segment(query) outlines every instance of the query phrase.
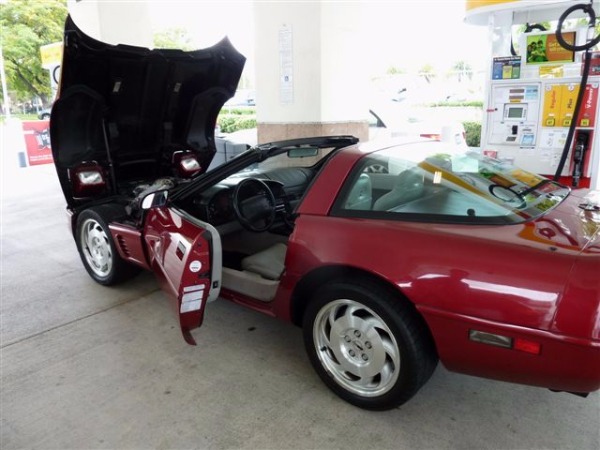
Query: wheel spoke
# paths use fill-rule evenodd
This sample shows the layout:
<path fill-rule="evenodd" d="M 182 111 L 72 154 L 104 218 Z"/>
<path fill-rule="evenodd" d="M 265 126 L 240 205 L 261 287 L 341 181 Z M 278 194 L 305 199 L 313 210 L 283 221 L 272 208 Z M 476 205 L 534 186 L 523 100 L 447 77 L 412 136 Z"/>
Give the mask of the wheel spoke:
<path fill-rule="evenodd" d="M 398 371 L 399 368 L 394 366 L 390 361 L 386 361 L 386 364 L 385 364 L 380 372 L 380 378 L 381 376 L 380 384 L 384 385 L 388 383 L 389 383 L 393 376 L 395 371 Z"/>
<path fill-rule="evenodd" d="M 383 340 L 383 347 L 386 353 L 394 363 L 394 364 L 398 365 L 400 358 L 397 347 L 389 340 L 385 339 L 387 340 Z"/>
<path fill-rule="evenodd" d="M 91 252 L 93 248 L 93 236 L 92 232 L 91 225 L 90 226 L 86 228 L 84 236 L 86 241 L 86 245 L 89 251 Z"/>

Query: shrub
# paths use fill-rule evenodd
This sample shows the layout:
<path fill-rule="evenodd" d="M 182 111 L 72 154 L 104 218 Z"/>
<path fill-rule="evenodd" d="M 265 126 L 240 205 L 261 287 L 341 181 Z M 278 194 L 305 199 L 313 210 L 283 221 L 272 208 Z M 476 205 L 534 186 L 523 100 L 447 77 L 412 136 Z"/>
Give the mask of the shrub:
<path fill-rule="evenodd" d="M 241 115 L 255 115 L 257 110 L 253 107 L 233 107 L 223 106 L 222 110 L 221 111 L 222 114 Z"/>
<path fill-rule="evenodd" d="M 223 113 L 218 116 L 217 123 L 220 128 L 221 132 L 226 133 L 231 133 L 240 130 L 245 129 L 256 128 L 256 116 L 248 114 L 233 114 Z"/>
<path fill-rule="evenodd" d="M 431 103 L 427 106 L 434 107 L 479 107 L 479 108 L 483 107 L 483 101 L 475 100 L 473 101 L 444 101 Z"/>
<path fill-rule="evenodd" d="M 465 129 L 466 138 L 466 142 L 469 147 L 480 147 L 481 143 L 481 122 L 467 121 L 462 123 Z"/>

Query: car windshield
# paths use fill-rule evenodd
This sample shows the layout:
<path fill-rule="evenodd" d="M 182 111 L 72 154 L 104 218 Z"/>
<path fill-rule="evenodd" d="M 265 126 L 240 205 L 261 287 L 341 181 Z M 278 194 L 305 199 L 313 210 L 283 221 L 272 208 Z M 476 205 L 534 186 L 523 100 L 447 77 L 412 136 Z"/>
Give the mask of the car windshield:
<path fill-rule="evenodd" d="M 247 177 L 257 173 L 262 173 L 273 169 L 292 168 L 312 168 L 329 155 L 336 147 L 320 148 L 302 148 L 300 152 L 295 151 L 282 153 L 268 158 L 261 162 L 255 163 L 245 168 L 239 172 L 229 178 Z"/>
<path fill-rule="evenodd" d="M 373 153 L 363 158 L 354 177 L 350 179 L 346 190 L 348 199 L 341 202 L 341 209 L 346 211 L 367 209 L 400 220 L 440 220 L 446 222 L 486 223 L 518 223 L 537 217 L 558 205 L 570 192 L 569 188 L 514 166 L 511 162 L 494 159 L 476 152 L 449 146 L 433 146 L 424 142 L 406 149 L 394 147 Z M 369 185 L 372 193 L 372 202 L 354 201 L 361 186 Z"/>

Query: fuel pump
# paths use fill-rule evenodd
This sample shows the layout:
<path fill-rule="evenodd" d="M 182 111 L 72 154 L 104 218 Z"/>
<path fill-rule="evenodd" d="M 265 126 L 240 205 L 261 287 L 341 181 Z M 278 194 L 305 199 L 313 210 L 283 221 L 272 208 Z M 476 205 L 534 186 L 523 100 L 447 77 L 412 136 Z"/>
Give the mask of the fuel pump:
<path fill-rule="evenodd" d="M 600 137 L 595 134 L 600 105 L 597 98 L 600 91 L 600 52 L 590 51 L 600 40 L 594 33 L 597 11 L 592 3 L 577 3 L 565 0 L 511 1 L 467 1 L 467 22 L 488 25 L 492 53 L 482 129 L 482 151 L 490 156 L 513 162 L 527 170 L 555 179 L 570 186 L 600 188 Z M 513 25 L 525 25 L 525 32 L 513 44 L 512 29 Z M 580 20 L 577 27 L 565 29 L 564 24 L 571 18 Z M 556 30 L 546 30 L 540 23 L 558 21 Z"/>
<path fill-rule="evenodd" d="M 556 33 L 557 40 L 562 47 L 569 51 L 584 51 L 583 60 L 582 76 L 576 103 L 574 110 L 574 116 L 579 117 L 587 88 L 591 62 L 591 49 L 600 42 L 600 35 L 594 37 L 596 21 L 596 15 L 592 5 L 592 0 L 589 4 L 583 4 L 575 5 L 567 9 L 561 16 L 558 21 Z M 586 172 L 585 167 L 588 163 L 586 157 L 591 140 L 591 131 L 581 129 L 577 130 L 577 122 L 571 122 L 569 128 L 567 138 L 556 173 L 554 177 L 555 181 L 559 181 L 566 161 L 574 134 L 577 133 L 577 137 L 575 140 L 572 162 L 572 187 L 578 187 L 580 179 Z M 588 32 L 585 43 L 578 46 L 568 42 L 565 38 L 562 30 L 564 22 L 572 12 L 582 10 L 588 17 Z"/>

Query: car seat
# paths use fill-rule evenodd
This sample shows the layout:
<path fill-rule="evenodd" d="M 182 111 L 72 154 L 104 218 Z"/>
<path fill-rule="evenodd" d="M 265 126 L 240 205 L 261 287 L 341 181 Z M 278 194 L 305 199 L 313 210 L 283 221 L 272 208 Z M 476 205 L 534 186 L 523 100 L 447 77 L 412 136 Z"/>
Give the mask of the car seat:
<path fill-rule="evenodd" d="M 282 243 L 278 243 L 266 249 L 242 259 L 241 265 L 244 270 L 258 274 L 264 278 L 271 280 L 279 280 L 284 270 L 284 265 L 287 246 Z"/>
<path fill-rule="evenodd" d="M 417 169 L 412 168 L 403 171 L 398 175 L 391 191 L 383 195 L 374 202 L 373 210 L 380 211 L 386 211 L 410 201 L 414 200 L 422 195 L 424 188 L 424 178 L 423 174 L 419 173 Z"/>

